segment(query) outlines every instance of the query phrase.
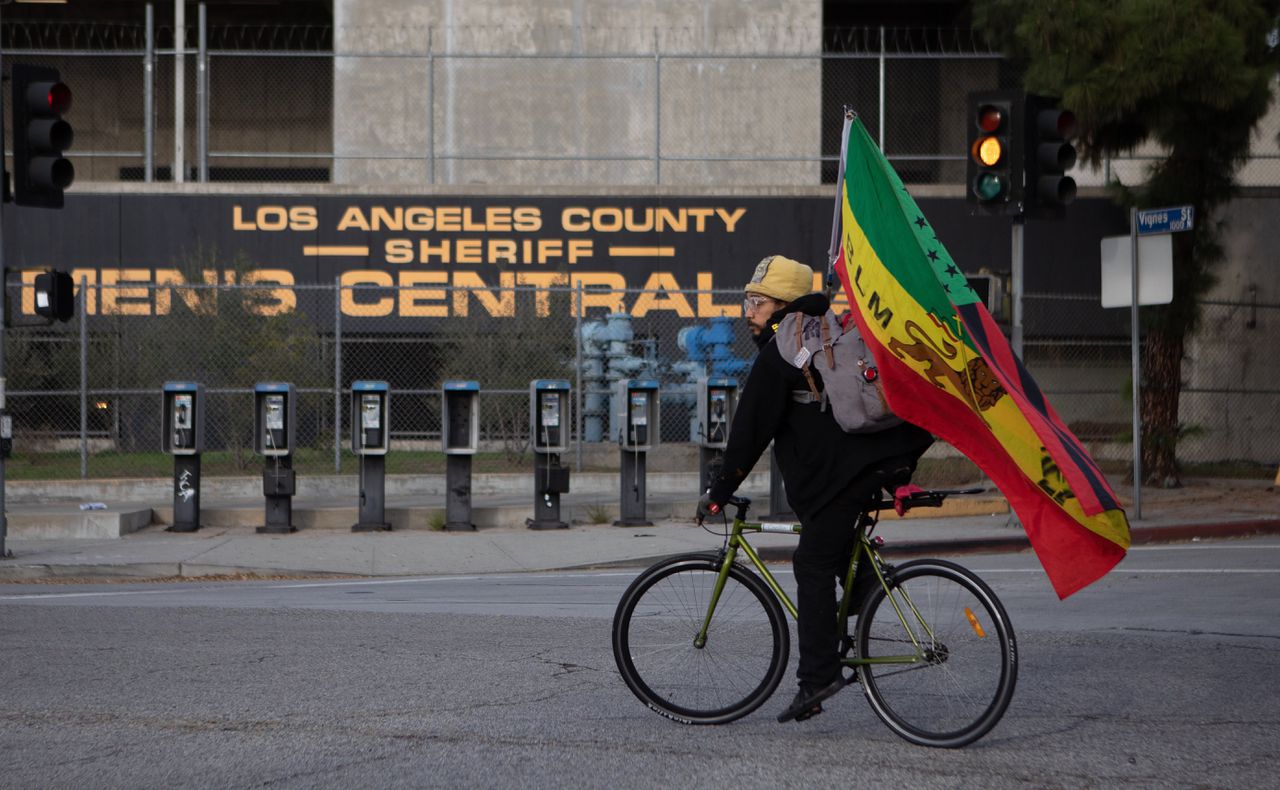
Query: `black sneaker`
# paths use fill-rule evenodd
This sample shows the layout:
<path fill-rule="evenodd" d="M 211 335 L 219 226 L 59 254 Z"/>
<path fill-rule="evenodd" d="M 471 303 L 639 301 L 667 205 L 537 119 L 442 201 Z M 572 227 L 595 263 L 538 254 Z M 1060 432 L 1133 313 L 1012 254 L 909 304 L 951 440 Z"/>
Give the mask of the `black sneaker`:
<path fill-rule="evenodd" d="M 791 704 L 781 713 L 777 717 L 777 722 L 782 723 L 794 720 L 798 722 L 806 720 L 823 712 L 821 703 L 841 690 L 847 684 L 843 678 L 838 678 L 828 684 L 820 686 L 814 686 L 807 684 L 802 684 Z"/>

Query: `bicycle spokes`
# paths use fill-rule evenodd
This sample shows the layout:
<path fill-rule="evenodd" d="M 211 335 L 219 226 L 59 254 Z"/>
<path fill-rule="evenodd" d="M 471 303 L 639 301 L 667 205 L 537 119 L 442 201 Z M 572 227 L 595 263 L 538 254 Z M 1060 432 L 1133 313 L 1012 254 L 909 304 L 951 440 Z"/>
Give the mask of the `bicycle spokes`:
<path fill-rule="evenodd" d="M 913 743 L 954 748 L 971 742 L 992 728 L 1006 710 L 1016 680 L 1016 652 L 1007 616 L 987 586 L 962 567 L 940 560 L 921 560 L 898 567 L 891 592 L 880 591 L 870 599 L 858 625 L 858 665 L 866 695 L 876 713 L 892 730 Z"/>

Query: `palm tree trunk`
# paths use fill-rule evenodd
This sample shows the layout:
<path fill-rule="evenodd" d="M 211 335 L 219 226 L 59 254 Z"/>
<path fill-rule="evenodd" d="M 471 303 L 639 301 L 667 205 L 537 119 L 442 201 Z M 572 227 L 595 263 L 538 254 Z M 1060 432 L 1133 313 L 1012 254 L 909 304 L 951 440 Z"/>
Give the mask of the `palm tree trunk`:
<path fill-rule="evenodd" d="M 1179 425 L 1178 421 L 1181 365 L 1185 340 L 1181 331 L 1164 329 L 1151 329 L 1145 338 L 1142 371 L 1141 413 L 1142 435 L 1142 458 L 1145 483 L 1167 488 L 1179 487 L 1181 483 L 1176 457 Z"/>

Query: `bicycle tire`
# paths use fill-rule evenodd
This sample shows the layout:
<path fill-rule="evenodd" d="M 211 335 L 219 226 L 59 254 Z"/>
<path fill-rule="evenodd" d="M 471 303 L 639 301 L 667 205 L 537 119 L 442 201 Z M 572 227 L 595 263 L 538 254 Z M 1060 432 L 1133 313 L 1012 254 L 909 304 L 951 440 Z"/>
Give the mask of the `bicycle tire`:
<path fill-rule="evenodd" d="M 685 724 L 722 724 L 750 714 L 772 695 L 784 675 L 790 648 L 790 634 L 782 607 L 769 587 L 755 574 L 736 564 L 732 566 L 711 622 L 705 646 L 695 646 L 721 566 L 721 558 L 711 553 L 669 558 L 650 567 L 633 581 L 619 601 L 612 627 L 612 640 L 616 664 L 628 688 L 649 708 L 666 717 Z"/>
<path fill-rule="evenodd" d="M 863 659 L 914 653 L 914 646 L 888 596 L 892 594 L 929 658 L 922 664 L 862 664 L 856 669 L 866 697 L 877 716 L 899 736 L 918 745 L 945 748 L 960 748 L 984 736 L 998 723 L 1010 703 L 1017 678 L 1017 642 L 1006 611 L 988 585 L 961 565 L 931 558 L 900 564 L 890 574 L 888 595 L 883 587 L 875 588 L 863 606 L 857 629 L 857 655 Z M 919 617 L 905 604 L 908 597 Z M 920 617 L 928 624 L 928 632 L 920 626 Z"/>

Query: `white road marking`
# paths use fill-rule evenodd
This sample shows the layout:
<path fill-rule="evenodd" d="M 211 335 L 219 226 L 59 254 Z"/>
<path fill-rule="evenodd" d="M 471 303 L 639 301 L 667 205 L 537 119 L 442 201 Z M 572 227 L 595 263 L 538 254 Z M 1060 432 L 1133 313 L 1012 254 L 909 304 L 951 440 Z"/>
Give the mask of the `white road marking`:
<path fill-rule="evenodd" d="M 534 575 L 543 578 L 568 578 L 634 576 L 638 574 L 628 571 L 601 573 L 540 573 L 536 572 L 517 574 L 481 574 L 446 576 L 432 576 L 405 578 L 352 580 L 298 583 L 278 583 L 251 587 L 256 590 L 268 590 L 379 586 L 458 581 L 486 581 L 492 583 L 529 578 Z M 242 584 L 227 586 L 229 582 L 219 582 L 203 585 L 197 577 L 174 584 L 202 585 L 183 588 L 171 587 L 141 590 L 17 594 L 13 595 L 0 595 L 0 601 L 9 600 L 15 601 L 60 598 L 101 597 L 165 594 L 169 595 L 188 592 L 208 592 L 214 589 L 248 589 Z"/>

